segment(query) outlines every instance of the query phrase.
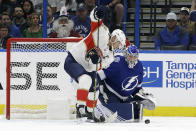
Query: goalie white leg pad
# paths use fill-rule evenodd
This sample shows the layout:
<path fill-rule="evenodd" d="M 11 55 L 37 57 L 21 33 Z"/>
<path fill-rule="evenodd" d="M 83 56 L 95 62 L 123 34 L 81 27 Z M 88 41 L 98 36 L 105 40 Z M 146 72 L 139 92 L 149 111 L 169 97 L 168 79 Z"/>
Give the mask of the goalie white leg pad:
<path fill-rule="evenodd" d="M 106 118 L 106 122 L 118 122 L 116 123 L 123 122 L 121 123 L 130 122 L 134 122 L 134 113 L 133 104 L 129 103 L 110 103 L 108 104 L 98 104 L 95 111 L 95 115 L 98 116 L 104 116 Z"/>
<path fill-rule="evenodd" d="M 91 86 L 92 82 L 92 80 L 90 76 L 86 74 L 83 75 L 78 78 L 79 83 L 79 87 L 80 89 L 89 90 Z"/>

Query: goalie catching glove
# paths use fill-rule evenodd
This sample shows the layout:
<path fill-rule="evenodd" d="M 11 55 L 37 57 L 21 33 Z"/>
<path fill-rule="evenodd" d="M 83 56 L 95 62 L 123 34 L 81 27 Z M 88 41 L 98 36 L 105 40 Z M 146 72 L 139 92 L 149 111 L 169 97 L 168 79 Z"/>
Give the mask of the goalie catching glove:
<path fill-rule="evenodd" d="M 145 92 L 144 89 L 140 89 L 138 93 L 135 94 L 134 98 L 136 101 L 140 101 L 141 104 L 143 104 L 143 107 L 149 110 L 154 110 L 156 107 L 156 103 L 154 99 L 154 96 L 150 93 Z"/>
<path fill-rule="evenodd" d="M 103 59 L 103 55 L 100 49 L 96 47 L 93 48 L 87 52 L 86 58 L 89 60 L 91 60 L 93 64 L 96 64 L 101 63 L 102 57 Z"/>

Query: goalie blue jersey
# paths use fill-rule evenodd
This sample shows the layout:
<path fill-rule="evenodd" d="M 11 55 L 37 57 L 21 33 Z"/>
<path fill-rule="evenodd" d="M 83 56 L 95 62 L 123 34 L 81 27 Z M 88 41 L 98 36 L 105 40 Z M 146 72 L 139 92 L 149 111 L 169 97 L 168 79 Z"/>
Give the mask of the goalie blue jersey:
<path fill-rule="evenodd" d="M 104 69 L 104 68 L 97 73 L 100 75 L 98 75 L 100 79 L 104 81 L 104 88 L 106 88 L 111 92 L 117 96 L 119 98 L 123 100 L 125 100 L 129 97 L 135 93 L 140 89 L 141 89 L 141 85 L 143 80 L 143 66 L 141 62 L 141 61 L 138 60 L 138 63 L 133 67 L 135 68 L 129 68 L 124 56 L 116 56 L 114 60 L 110 65 L 109 67 Z"/>

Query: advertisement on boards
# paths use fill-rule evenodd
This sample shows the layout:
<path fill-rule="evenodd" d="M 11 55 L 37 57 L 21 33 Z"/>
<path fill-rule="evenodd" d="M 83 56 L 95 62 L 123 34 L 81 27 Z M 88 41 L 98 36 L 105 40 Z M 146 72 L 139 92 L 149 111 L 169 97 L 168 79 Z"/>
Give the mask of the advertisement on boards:
<path fill-rule="evenodd" d="M 159 106 L 195 106 L 196 108 L 196 105 L 194 101 L 196 101 L 196 97 L 194 97 L 196 93 L 196 54 L 194 53 L 168 53 L 161 52 L 159 53 L 155 52 L 151 53 L 147 53 L 143 52 L 145 53 L 140 53 L 140 57 L 139 57 L 143 64 L 144 68 L 144 74 L 143 87 L 149 90 L 154 93 L 156 97 L 158 102 L 157 102 Z"/>

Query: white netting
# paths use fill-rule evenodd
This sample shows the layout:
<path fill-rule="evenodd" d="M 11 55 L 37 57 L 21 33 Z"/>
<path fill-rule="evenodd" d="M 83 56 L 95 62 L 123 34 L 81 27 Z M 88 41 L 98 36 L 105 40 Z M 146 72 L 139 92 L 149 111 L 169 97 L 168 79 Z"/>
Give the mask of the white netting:
<path fill-rule="evenodd" d="M 8 61 L 10 61 L 10 72 L 8 72 L 10 77 L 10 85 L 7 87 L 10 88 L 10 93 L 7 94 L 10 99 L 10 117 L 21 118 L 33 118 L 35 119 L 40 118 L 42 119 L 47 118 L 47 114 L 48 108 L 47 104 L 52 100 L 56 99 L 57 101 L 61 101 L 69 104 L 68 108 L 72 113 L 74 108 L 76 98 L 75 93 L 76 95 L 76 88 L 73 87 L 74 84 L 72 79 L 69 76 L 64 70 L 64 62 L 67 55 L 67 45 L 69 47 L 75 43 L 70 40 L 64 39 L 60 41 L 58 40 L 50 40 L 52 41 L 46 39 L 46 43 L 42 38 L 41 42 L 37 41 L 34 39 L 26 41 L 24 40 L 17 41 L 11 41 L 10 45 L 11 49 L 7 51 L 10 52 L 10 60 L 8 56 Z M 55 112 L 55 110 L 57 109 L 53 109 L 56 114 L 59 111 Z M 65 113 L 61 115 L 66 115 Z M 66 101 L 69 100 L 69 103 Z"/>
<path fill-rule="evenodd" d="M 49 52 L 54 51 L 59 52 L 66 51 L 66 45 L 68 45 L 64 42 L 46 42 L 48 43 L 44 42 L 40 43 L 41 42 L 15 42 L 11 44 L 11 50 L 15 52 Z"/>

